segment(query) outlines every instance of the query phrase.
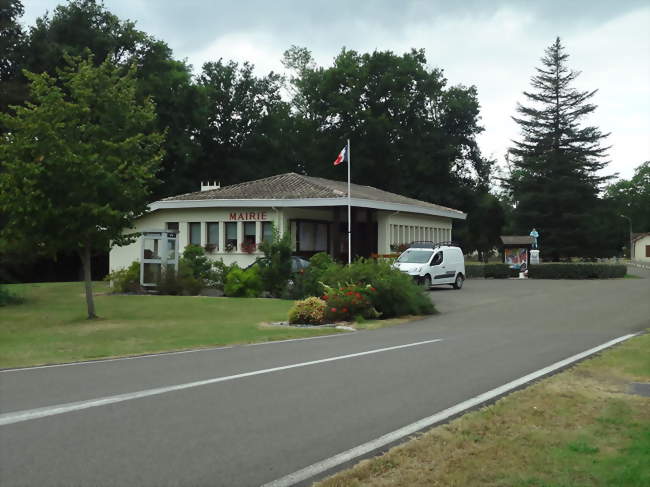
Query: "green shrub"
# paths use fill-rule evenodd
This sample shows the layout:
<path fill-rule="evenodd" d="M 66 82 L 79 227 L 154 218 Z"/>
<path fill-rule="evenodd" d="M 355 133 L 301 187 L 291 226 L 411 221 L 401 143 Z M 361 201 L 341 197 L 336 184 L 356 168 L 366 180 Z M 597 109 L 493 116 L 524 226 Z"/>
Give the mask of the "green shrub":
<path fill-rule="evenodd" d="M 485 278 L 485 264 L 479 264 L 477 265 L 466 265 L 466 278 Z"/>
<path fill-rule="evenodd" d="M 233 266 L 226 277 L 224 288 L 224 292 L 226 296 L 237 297 L 258 297 L 261 293 L 263 289 L 263 284 L 257 267 L 252 267 L 248 269 L 244 270 L 237 266 Z"/>
<path fill-rule="evenodd" d="M 323 300 L 316 297 L 310 297 L 304 300 L 297 301 L 290 310 L 288 315 L 289 323 L 296 324 L 301 324 L 322 325 L 325 321 L 325 314 L 326 302 Z"/>
<path fill-rule="evenodd" d="M 343 321 L 352 321 L 355 317 L 360 316 L 365 319 L 372 319 L 377 318 L 381 315 L 374 307 L 372 301 L 372 296 L 377 292 L 375 288 L 370 285 L 359 285 L 351 284 L 340 288 L 325 286 L 325 293 L 322 298 L 327 304 L 325 311 L 325 320 L 330 322 Z"/>
<path fill-rule="evenodd" d="M 0 285 L 0 306 L 5 306 L 13 304 L 19 304 L 24 301 L 22 297 L 15 294 L 10 291 L 4 286 Z"/>
<path fill-rule="evenodd" d="M 290 290 L 289 296 L 293 299 L 301 299 L 310 296 L 319 296 L 323 294 L 324 290 L 322 283 L 323 275 L 328 268 L 336 264 L 329 255 L 321 251 L 310 258 L 310 266 L 293 276 L 293 285 Z"/>
<path fill-rule="evenodd" d="M 318 252 L 312 256 L 309 260 L 310 264 L 310 269 L 318 269 L 322 271 L 326 270 L 330 266 L 334 264 L 334 260 L 332 259 L 330 255 L 324 252 Z"/>
<path fill-rule="evenodd" d="M 508 264 L 493 263 L 495 264 L 484 264 L 484 277 L 489 278 L 501 279 L 505 279 L 510 277 L 514 277 L 518 276 L 518 271 L 515 269 L 511 269 Z"/>
<path fill-rule="evenodd" d="M 491 263 L 489 264 L 466 264 L 465 268 L 466 270 L 466 278 L 490 278 L 503 279 L 511 277 L 518 277 L 519 273 L 518 269 L 511 269 L 508 264 L 498 263 Z"/>
<path fill-rule="evenodd" d="M 332 287 L 341 287 L 348 283 L 353 283 L 361 285 L 370 285 L 378 291 L 372 295 L 372 303 L 376 310 L 381 313 L 381 318 L 387 318 L 411 314 L 431 314 L 436 311 L 428 295 L 414 281 L 411 277 L 394 268 L 388 262 L 360 259 L 348 266 L 336 265 L 329 266 L 322 275 L 322 282 Z"/>
<path fill-rule="evenodd" d="M 575 263 L 545 263 L 530 266 L 528 273 L 528 278 L 545 279 L 597 279 L 620 278 L 624 277 L 628 271 L 625 265 L 605 264 Z"/>
<path fill-rule="evenodd" d="M 291 256 L 292 248 L 290 235 L 287 233 L 280 237 L 278 232 L 274 230 L 274 234 L 272 239 L 261 243 L 259 248 L 264 254 L 265 258 L 258 263 L 259 274 L 264 290 L 268 292 L 275 297 L 283 296 L 286 292 L 292 271 L 291 266 Z"/>
<path fill-rule="evenodd" d="M 138 261 L 134 261 L 126 268 L 117 270 L 107 275 L 104 279 L 105 281 L 112 282 L 112 288 L 114 293 L 138 292 L 140 289 L 140 264 Z"/>
<path fill-rule="evenodd" d="M 235 264 L 228 265 L 224 264 L 222 260 L 221 259 L 212 262 L 212 268 L 209 272 L 205 280 L 205 286 L 211 288 L 223 290 L 224 289 L 225 281 L 227 275 Z"/>
<path fill-rule="evenodd" d="M 158 293 L 162 295 L 183 295 L 183 285 L 182 280 L 178 274 L 180 274 L 171 269 L 161 273 L 156 280 L 156 286 L 155 288 Z"/>
<path fill-rule="evenodd" d="M 205 280 L 209 278 L 213 267 L 213 265 L 210 260 L 205 254 L 205 250 L 201 246 L 189 244 L 185 247 L 181 259 L 189 270 L 194 278 Z"/>
<path fill-rule="evenodd" d="M 166 272 L 162 272 L 156 282 L 156 291 L 162 295 L 198 295 L 205 286 L 204 281 L 194 276 L 192 267 L 184 259 L 180 259 L 178 271 L 175 273 L 172 266 Z"/>

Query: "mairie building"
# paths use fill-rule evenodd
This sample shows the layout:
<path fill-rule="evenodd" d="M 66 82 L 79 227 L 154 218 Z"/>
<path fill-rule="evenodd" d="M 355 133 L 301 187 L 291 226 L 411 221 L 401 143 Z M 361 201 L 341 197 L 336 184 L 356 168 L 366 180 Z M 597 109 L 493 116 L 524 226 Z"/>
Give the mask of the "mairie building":
<path fill-rule="evenodd" d="M 135 222 L 135 227 L 125 232 L 137 232 L 142 235 L 131 245 L 113 247 L 110 252 L 110 271 L 127 267 L 133 262 L 155 262 L 164 247 L 165 259 L 173 260 L 189 244 L 201 245 L 212 259 L 222 259 L 225 264 L 236 262 L 244 268 L 260 257 L 259 244 L 273 236 L 274 227 L 282 234 L 289 231 L 293 248 L 293 254 L 307 258 L 318 252 L 324 252 L 341 261 L 348 261 L 347 182 L 289 173 L 227 186 L 201 186 L 201 191 L 166 198 L 149 204 L 149 211 Z M 353 257 L 395 252 L 401 245 L 420 240 L 440 242 L 452 240 L 453 221 L 466 219 L 466 215 L 461 211 L 391 193 L 373 187 L 351 184 L 351 224 Z M 171 237 L 165 244 L 160 235 Z"/>

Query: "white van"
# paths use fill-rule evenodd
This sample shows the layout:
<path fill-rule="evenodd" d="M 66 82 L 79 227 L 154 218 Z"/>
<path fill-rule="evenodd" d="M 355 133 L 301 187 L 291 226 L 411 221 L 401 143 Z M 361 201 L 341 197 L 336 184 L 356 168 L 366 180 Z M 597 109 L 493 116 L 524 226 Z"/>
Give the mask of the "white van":
<path fill-rule="evenodd" d="M 427 289 L 433 285 L 451 284 L 456 289 L 461 289 L 465 278 L 465 267 L 463 253 L 459 247 L 450 242 L 439 243 L 427 242 L 415 242 L 400 255 L 394 265 L 397 269 L 410 275 L 419 283 Z"/>

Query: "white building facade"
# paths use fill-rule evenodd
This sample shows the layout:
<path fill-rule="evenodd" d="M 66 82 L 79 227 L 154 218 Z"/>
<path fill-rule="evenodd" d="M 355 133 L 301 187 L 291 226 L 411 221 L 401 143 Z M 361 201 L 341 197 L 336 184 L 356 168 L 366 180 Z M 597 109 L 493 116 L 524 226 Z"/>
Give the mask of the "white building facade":
<path fill-rule="evenodd" d="M 200 245 L 212 259 L 222 259 L 225 264 L 236 262 L 244 268 L 262 255 L 258 247 L 262 241 L 272 238 L 274 228 L 282 234 L 290 232 L 294 254 L 307 258 L 318 252 L 325 252 L 342 261 L 347 261 L 347 183 L 289 173 L 259 180 L 164 199 L 151 204 L 148 213 L 137 220 L 134 228 L 124 233 L 174 229 L 177 233 L 176 247 L 181 251 L 189 244 Z M 351 194 L 352 218 L 352 252 L 355 257 L 387 254 L 397 251 L 401 245 L 420 240 L 439 242 L 452 240 L 453 219 L 463 220 L 466 215 L 457 210 L 405 197 L 366 186 L 352 185 Z M 110 271 L 128 267 L 132 262 L 140 260 L 142 253 L 142 238 L 129 245 L 111 248 Z"/>
<path fill-rule="evenodd" d="M 650 262 L 650 233 L 645 233 L 643 234 L 637 234 L 633 239 L 633 260 L 646 263 Z"/>

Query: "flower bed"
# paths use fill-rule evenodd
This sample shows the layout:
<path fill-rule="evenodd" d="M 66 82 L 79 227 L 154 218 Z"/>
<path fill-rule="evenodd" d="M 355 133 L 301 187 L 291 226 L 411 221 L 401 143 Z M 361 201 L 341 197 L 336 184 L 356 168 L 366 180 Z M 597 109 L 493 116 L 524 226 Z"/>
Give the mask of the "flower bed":
<path fill-rule="evenodd" d="M 372 294 L 377 292 L 375 288 L 370 285 L 359 285 L 351 284 L 341 288 L 325 287 L 326 292 L 321 298 L 326 302 L 325 315 L 325 321 L 351 321 L 358 317 L 365 319 L 369 319 L 378 318 L 380 315 L 372 304 Z"/>

